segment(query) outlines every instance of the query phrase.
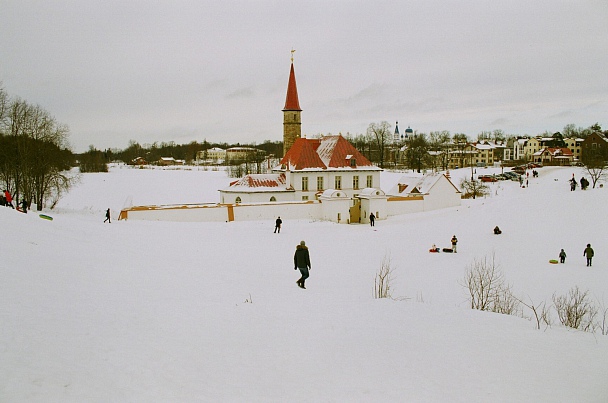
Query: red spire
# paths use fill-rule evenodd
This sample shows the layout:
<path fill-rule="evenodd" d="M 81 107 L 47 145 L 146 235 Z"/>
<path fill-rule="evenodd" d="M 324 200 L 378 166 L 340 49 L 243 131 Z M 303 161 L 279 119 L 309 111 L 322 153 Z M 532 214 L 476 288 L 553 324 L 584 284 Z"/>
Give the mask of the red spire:
<path fill-rule="evenodd" d="M 283 111 L 301 111 L 299 103 L 296 83 L 294 67 L 292 62 L 290 73 L 287 92 L 285 105 Z"/>

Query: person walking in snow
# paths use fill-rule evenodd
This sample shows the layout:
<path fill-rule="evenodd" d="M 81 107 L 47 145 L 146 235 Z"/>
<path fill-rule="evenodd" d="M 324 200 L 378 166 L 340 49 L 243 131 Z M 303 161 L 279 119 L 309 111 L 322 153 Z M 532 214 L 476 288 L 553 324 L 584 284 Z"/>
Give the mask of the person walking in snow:
<path fill-rule="evenodd" d="M 26 200 L 24 198 L 21 203 L 21 206 L 22 212 L 27 214 L 28 204 Z"/>
<path fill-rule="evenodd" d="M 14 209 L 14 207 L 12 203 L 12 197 L 9 191 L 8 190 L 4 190 L 4 194 L 6 201 L 6 206 Z"/>
<path fill-rule="evenodd" d="M 559 252 L 560 263 L 565 263 L 565 261 L 566 257 L 567 257 L 565 252 L 564 249 L 561 249 L 560 254 Z"/>
<path fill-rule="evenodd" d="M 309 253 L 309 251 L 305 244 L 305 241 L 302 240 L 299 245 L 297 245 L 295 254 L 294 255 L 294 270 L 300 270 L 301 274 L 301 278 L 296 282 L 299 287 L 305 289 L 305 281 L 309 276 L 309 271 L 311 268 Z"/>
<path fill-rule="evenodd" d="M 276 219 L 275 224 L 275 228 L 274 233 L 280 233 L 280 232 L 282 221 L 280 217 L 280 216 Z"/>
<path fill-rule="evenodd" d="M 370 222 L 370 226 L 375 226 L 375 214 L 374 216 L 373 212 L 371 212 L 369 218 Z"/>
<path fill-rule="evenodd" d="M 457 243 L 458 241 L 455 235 L 453 235 L 452 239 L 451 237 L 452 251 L 455 253 L 457 253 Z"/>
<path fill-rule="evenodd" d="M 575 191 L 575 190 L 577 186 L 577 182 L 575 178 L 574 177 L 570 180 L 571 186 L 571 191 Z"/>
<path fill-rule="evenodd" d="M 594 250 L 592 249 L 590 244 L 587 244 L 587 246 L 584 251 L 583 256 L 586 256 L 587 262 L 587 267 L 593 266 L 592 265 L 592 259 L 594 255 Z"/>
<path fill-rule="evenodd" d="M 107 222 L 111 223 L 111 218 L 110 209 L 108 208 L 106 212 L 106 219 L 104 220 L 104 224 L 107 220 Z"/>

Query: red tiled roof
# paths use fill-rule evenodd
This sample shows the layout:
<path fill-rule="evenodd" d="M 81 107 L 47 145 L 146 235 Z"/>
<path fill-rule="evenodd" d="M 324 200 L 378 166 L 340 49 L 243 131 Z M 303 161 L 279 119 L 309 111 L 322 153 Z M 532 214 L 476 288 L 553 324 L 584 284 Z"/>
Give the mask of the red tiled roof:
<path fill-rule="evenodd" d="M 308 168 L 327 168 L 317 153 L 316 150 L 321 140 L 313 139 L 297 138 L 294 144 L 288 151 L 281 161 L 282 164 L 287 164 L 293 167 L 297 170 Z"/>
<path fill-rule="evenodd" d="M 351 166 L 351 159 L 355 158 L 356 166 L 372 166 L 371 162 L 365 157 L 353 146 L 345 139 L 340 135 L 337 136 L 332 136 L 327 138 L 328 141 L 322 141 L 322 143 L 319 152 L 318 150 L 319 155 L 329 154 L 330 156 L 328 167 L 336 168 L 347 167 Z M 350 155 L 349 159 L 345 158 Z"/>
<path fill-rule="evenodd" d="M 237 181 L 230 183 L 230 187 L 246 187 L 250 188 L 269 187 L 284 187 L 286 183 L 286 178 L 284 173 L 278 174 L 255 174 L 247 175 Z"/>
<path fill-rule="evenodd" d="M 281 164 L 289 165 L 293 169 L 300 170 L 308 168 L 336 168 L 372 166 L 374 165 L 346 140 L 340 135 L 335 136 L 326 136 L 320 139 L 312 139 L 298 138 L 294 144 L 282 159 Z M 351 165 L 351 159 L 355 160 L 356 165 Z"/>
<path fill-rule="evenodd" d="M 283 111 L 301 111 L 299 103 L 294 68 L 293 64 L 292 62 L 290 73 L 288 85 L 285 105 Z"/>
<path fill-rule="evenodd" d="M 546 149 L 548 153 L 554 156 L 560 155 L 565 156 L 573 156 L 573 155 L 572 151 L 568 148 L 564 147 L 551 147 Z"/>

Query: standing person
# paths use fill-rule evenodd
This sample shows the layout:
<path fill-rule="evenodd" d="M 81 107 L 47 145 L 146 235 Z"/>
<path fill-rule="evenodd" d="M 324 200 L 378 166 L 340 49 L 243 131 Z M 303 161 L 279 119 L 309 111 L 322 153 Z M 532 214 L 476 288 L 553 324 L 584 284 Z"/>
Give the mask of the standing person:
<path fill-rule="evenodd" d="M 369 218 L 370 222 L 370 226 L 375 226 L 375 214 L 374 216 L 373 212 L 371 212 Z"/>
<path fill-rule="evenodd" d="M 280 233 L 280 232 L 282 221 L 279 215 L 275 222 L 275 228 L 274 233 Z"/>
<path fill-rule="evenodd" d="M 294 270 L 299 269 L 302 274 L 300 279 L 296 282 L 300 288 L 305 289 L 305 281 L 309 276 L 309 271 L 311 267 L 309 253 L 308 249 L 305 244 L 305 241 L 302 240 L 299 245 L 297 245 L 295 254 L 294 255 Z"/>
<path fill-rule="evenodd" d="M 453 235 L 452 239 L 451 237 L 452 251 L 455 253 L 457 253 L 457 243 L 458 241 L 455 235 Z"/>
<path fill-rule="evenodd" d="M 27 202 L 24 198 L 21 203 L 21 207 L 24 214 L 25 213 L 27 214 L 28 203 Z"/>
<path fill-rule="evenodd" d="M 6 206 L 14 209 L 14 207 L 12 203 L 12 197 L 9 191 L 8 190 L 4 190 L 4 193 L 6 201 Z"/>
<path fill-rule="evenodd" d="M 104 220 L 104 224 L 107 220 L 107 222 L 111 223 L 111 218 L 110 209 L 108 208 L 106 212 L 106 219 Z"/>
<path fill-rule="evenodd" d="M 592 259 L 594 255 L 594 250 L 592 249 L 590 244 L 587 244 L 587 246 L 585 250 L 584 251 L 583 256 L 586 256 L 587 262 L 587 267 L 593 266 L 592 265 Z"/>
<path fill-rule="evenodd" d="M 561 249 L 560 254 L 559 252 L 560 263 L 565 263 L 565 261 L 566 257 L 567 257 L 565 252 L 564 249 Z"/>

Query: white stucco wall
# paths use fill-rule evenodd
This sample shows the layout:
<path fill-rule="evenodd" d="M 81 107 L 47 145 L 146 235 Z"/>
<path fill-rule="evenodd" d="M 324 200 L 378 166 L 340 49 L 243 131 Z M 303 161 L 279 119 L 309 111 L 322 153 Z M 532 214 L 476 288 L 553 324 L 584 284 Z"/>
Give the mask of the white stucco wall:
<path fill-rule="evenodd" d="M 443 179 L 437 181 L 428 194 L 424 196 L 424 211 L 428 211 L 461 205 L 461 195 L 447 180 Z"/>
<path fill-rule="evenodd" d="M 341 189 L 350 197 L 367 187 L 367 176 L 372 175 L 372 187 L 380 187 L 380 171 L 358 171 L 354 170 L 332 171 L 317 171 L 313 170 L 306 171 L 290 172 L 292 177 L 290 183 L 296 192 L 295 200 L 301 200 L 301 196 L 305 195 L 312 199 L 317 191 L 317 178 L 322 176 L 324 189 L 334 189 L 336 175 L 341 177 Z M 308 177 L 308 191 L 302 191 L 302 177 Z M 353 177 L 359 176 L 359 189 L 353 189 Z"/>
<path fill-rule="evenodd" d="M 424 201 L 420 198 L 396 197 L 391 197 L 387 202 L 387 215 L 392 216 L 420 212 L 424 211 Z"/>
<path fill-rule="evenodd" d="M 146 208 L 136 207 L 132 210 L 128 209 L 123 210 L 127 215 L 128 220 L 166 221 L 181 222 L 220 222 L 228 220 L 228 211 L 226 207 L 215 204 L 211 205 L 181 206 L 150 206 Z"/>
<path fill-rule="evenodd" d="M 241 203 L 264 203 L 271 202 L 270 200 L 273 196 L 278 202 L 299 201 L 294 198 L 296 194 L 292 191 L 271 192 L 243 193 L 225 192 L 220 190 L 220 203 L 231 204 L 236 203 L 236 198 L 241 197 Z"/>
<path fill-rule="evenodd" d="M 233 209 L 235 221 L 264 220 L 274 220 L 279 216 L 283 219 L 318 219 L 321 215 L 321 211 L 322 207 L 320 202 L 316 201 L 311 201 L 307 202 L 274 203 L 244 204 L 234 205 Z"/>

